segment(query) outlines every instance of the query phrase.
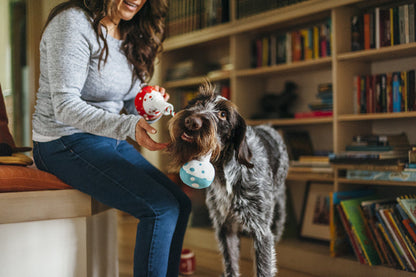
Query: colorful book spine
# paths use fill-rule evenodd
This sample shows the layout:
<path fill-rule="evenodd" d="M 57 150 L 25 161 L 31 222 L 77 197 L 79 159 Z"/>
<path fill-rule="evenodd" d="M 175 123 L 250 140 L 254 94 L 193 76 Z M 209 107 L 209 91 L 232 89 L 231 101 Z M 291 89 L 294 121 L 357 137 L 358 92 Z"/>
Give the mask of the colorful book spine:
<path fill-rule="evenodd" d="M 368 198 L 359 198 L 357 199 L 353 199 L 341 201 L 341 205 L 347 218 L 351 225 L 353 232 L 357 238 L 360 245 L 363 250 L 364 255 L 369 265 L 377 265 L 381 263 L 379 256 L 371 240 L 368 236 L 366 232 L 364 218 L 362 212 L 360 208 L 360 203 L 365 200 L 368 200 Z"/>
<path fill-rule="evenodd" d="M 278 64 L 295 62 L 320 58 L 330 56 L 331 50 L 331 20 L 329 19 L 322 23 L 313 25 L 302 29 L 281 33 L 269 33 L 261 34 L 252 40 L 251 53 L 251 67 L 257 67 L 272 66 Z"/>
<path fill-rule="evenodd" d="M 400 112 L 401 110 L 402 95 L 401 94 L 401 86 L 400 73 L 398 72 L 394 72 L 392 76 L 392 85 L 393 105 L 393 112 Z"/>

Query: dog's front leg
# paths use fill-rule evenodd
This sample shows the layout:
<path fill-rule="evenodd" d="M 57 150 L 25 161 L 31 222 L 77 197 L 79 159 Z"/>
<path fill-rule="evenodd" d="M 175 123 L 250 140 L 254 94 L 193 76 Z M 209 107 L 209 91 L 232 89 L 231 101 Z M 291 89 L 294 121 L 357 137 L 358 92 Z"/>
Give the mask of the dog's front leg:
<path fill-rule="evenodd" d="M 254 235 L 254 243 L 256 258 L 257 277 L 273 277 L 277 273 L 276 262 L 275 250 L 274 245 L 274 236 L 270 230 L 261 230 L 264 232 L 256 231 Z"/>
<path fill-rule="evenodd" d="M 233 227 L 222 225 L 217 228 L 217 236 L 219 244 L 220 250 L 222 252 L 224 268 L 224 277 L 236 277 L 240 276 L 239 273 L 239 266 L 240 244 L 240 239 L 237 231 L 232 228 Z"/>

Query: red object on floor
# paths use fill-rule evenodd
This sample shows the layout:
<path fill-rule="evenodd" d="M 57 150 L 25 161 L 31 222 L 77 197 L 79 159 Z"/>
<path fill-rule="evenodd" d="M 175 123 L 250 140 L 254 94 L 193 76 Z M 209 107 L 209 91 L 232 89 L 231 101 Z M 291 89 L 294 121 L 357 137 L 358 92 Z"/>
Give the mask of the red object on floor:
<path fill-rule="evenodd" d="M 195 272 L 196 264 L 195 254 L 189 249 L 183 249 L 181 255 L 180 266 L 179 271 L 181 275 L 191 275 Z"/>

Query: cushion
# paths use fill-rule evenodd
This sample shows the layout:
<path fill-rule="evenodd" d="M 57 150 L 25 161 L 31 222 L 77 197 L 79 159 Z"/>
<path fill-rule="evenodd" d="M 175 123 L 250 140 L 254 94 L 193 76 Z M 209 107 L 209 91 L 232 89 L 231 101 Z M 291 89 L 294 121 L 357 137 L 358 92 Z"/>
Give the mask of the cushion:
<path fill-rule="evenodd" d="M 69 189 L 73 189 L 71 187 L 60 180 L 55 176 L 51 174 L 32 167 L 27 167 L 12 165 L 0 165 L 0 192 L 8 192 L 31 191 L 48 190 Z"/>

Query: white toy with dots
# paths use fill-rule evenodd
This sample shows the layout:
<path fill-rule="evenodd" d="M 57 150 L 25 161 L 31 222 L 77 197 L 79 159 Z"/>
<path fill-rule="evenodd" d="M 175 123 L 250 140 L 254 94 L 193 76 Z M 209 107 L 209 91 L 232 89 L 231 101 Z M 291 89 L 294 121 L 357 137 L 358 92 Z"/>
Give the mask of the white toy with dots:
<path fill-rule="evenodd" d="M 181 168 L 179 174 L 182 181 L 187 185 L 193 188 L 198 189 L 203 189 L 211 185 L 211 184 L 214 179 L 215 175 L 215 170 L 213 166 L 210 162 L 211 153 L 198 160 L 192 160 L 184 164 Z"/>

